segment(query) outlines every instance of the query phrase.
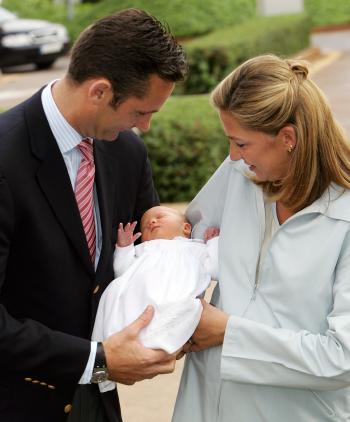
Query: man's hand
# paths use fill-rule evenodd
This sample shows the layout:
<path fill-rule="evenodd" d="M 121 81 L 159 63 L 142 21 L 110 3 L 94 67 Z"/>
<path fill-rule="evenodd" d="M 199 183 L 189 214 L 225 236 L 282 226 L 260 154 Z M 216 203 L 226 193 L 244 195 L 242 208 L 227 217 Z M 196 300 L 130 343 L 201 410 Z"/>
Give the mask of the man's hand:
<path fill-rule="evenodd" d="M 159 374 L 164 374 L 173 372 L 175 367 L 176 354 L 170 355 L 162 350 L 155 350 L 144 347 L 139 341 L 138 336 L 141 329 L 148 325 L 152 318 L 154 313 L 153 307 L 148 306 L 138 319 L 121 331 L 112 335 L 103 342 L 108 367 L 109 379 L 121 383 L 131 385 L 138 381 L 145 379 L 149 379 Z"/>
<path fill-rule="evenodd" d="M 205 301 L 201 300 L 203 306 L 203 310 L 200 321 L 194 333 L 188 342 L 184 345 L 183 349 L 185 353 L 191 352 L 195 352 L 223 344 L 226 327 L 229 317 L 229 315 L 215 307 L 209 304 Z"/>
<path fill-rule="evenodd" d="M 127 223 L 125 227 L 124 228 L 122 223 L 120 223 L 118 229 L 117 242 L 117 246 L 121 247 L 125 247 L 130 245 L 132 244 L 142 235 L 141 232 L 134 234 L 133 233 L 137 223 L 136 221 L 131 224 L 132 223 Z"/>

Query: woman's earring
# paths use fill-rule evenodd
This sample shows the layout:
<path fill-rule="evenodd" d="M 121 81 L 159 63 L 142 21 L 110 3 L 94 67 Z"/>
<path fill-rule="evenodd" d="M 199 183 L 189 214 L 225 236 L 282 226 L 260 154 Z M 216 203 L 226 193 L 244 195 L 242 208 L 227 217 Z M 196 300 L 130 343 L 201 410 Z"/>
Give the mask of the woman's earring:
<path fill-rule="evenodd" d="M 289 145 L 288 150 L 287 148 L 288 153 L 290 153 L 294 150 L 294 146 L 293 145 Z"/>

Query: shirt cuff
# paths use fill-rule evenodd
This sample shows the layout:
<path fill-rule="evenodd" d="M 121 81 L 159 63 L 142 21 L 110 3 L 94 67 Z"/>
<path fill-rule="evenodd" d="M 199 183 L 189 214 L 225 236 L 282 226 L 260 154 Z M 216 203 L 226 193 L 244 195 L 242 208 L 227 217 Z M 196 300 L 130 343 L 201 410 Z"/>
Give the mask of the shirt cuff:
<path fill-rule="evenodd" d="M 91 380 L 93 370 L 96 356 L 97 342 L 93 341 L 91 343 L 90 353 L 88 361 L 82 376 L 79 381 L 79 384 L 89 384 Z"/>
<path fill-rule="evenodd" d="M 124 247 L 119 247 L 121 246 L 116 245 L 115 249 L 115 253 L 119 256 L 125 255 L 131 253 L 129 252 L 134 252 L 134 247 L 135 249 L 134 243 L 133 243 L 129 245 Z"/>

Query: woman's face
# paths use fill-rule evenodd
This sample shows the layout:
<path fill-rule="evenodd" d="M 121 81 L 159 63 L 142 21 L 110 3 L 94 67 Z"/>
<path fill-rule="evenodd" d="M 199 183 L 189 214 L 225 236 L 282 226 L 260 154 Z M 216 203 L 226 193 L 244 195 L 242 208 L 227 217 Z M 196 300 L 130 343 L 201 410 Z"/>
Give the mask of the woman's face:
<path fill-rule="evenodd" d="M 246 129 L 239 125 L 238 121 L 228 112 L 224 111 L 220 111 L 219 113 L 222 124 L 230 143 L 230 159 L 236 161 L 241 159 L 248 165 L 250 170 L 254 172 L 258 181 L 275 181 L 280 180 L 286 176 L 290 161 L 290 154 L 287 149 L 291 146 L 294 148 L 295 144 L 294 129 L 287 126 L 280 131 L 276 136 L 257 131 Z"/>

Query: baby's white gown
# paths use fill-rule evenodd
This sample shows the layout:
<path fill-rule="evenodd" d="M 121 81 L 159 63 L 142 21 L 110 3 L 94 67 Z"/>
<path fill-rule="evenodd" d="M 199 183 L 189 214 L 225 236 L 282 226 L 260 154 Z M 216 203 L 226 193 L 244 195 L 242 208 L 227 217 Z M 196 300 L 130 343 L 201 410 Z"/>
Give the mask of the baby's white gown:
<path fill-rule="evenodd" d="M 205 244 L 200 240 L 177 237 L 172 240 L 161 239 L 144 242 L 136 246 L 132 245 L 124 248 L 116 248 L 114 263 L 115 274 L 117 278 L 111 282 L 103 294 L 99 304 L 92 336 L 93 341 L 102 341 L 112 334 L 121 330 L 138 318 L 149 304 L 154 305 L 155 311 L 153 319 L 140 333 L 140 340 L 147 347 L 164 350 L 171 354 L 183 346 L 193 333 L 200 319 L 202 308 L 201 302 L 197 297 L 203 293 L 210 283 L 211 278 L 216 279 L 218 271 L 218 238 L 213 238 Z M 107 382 L 100 386 L 101 391 L 106 391 L 114 388 L 114 383 Z"/>

